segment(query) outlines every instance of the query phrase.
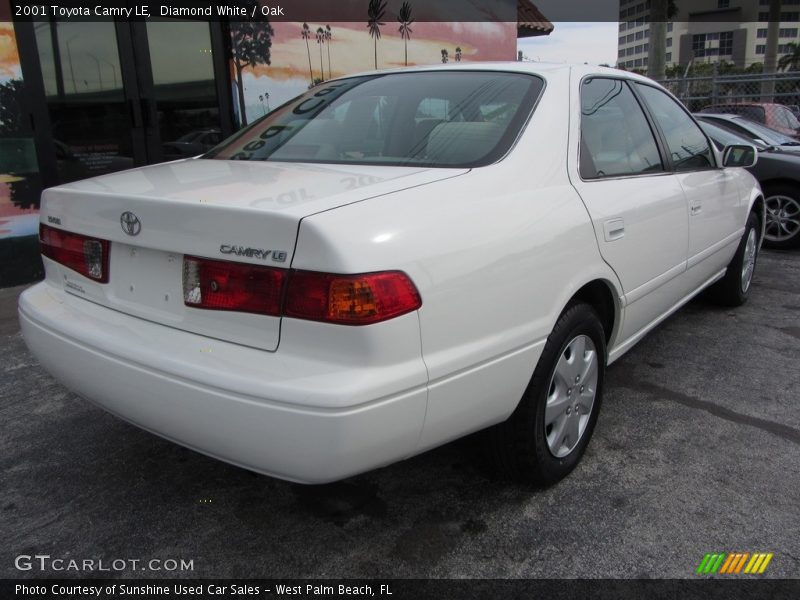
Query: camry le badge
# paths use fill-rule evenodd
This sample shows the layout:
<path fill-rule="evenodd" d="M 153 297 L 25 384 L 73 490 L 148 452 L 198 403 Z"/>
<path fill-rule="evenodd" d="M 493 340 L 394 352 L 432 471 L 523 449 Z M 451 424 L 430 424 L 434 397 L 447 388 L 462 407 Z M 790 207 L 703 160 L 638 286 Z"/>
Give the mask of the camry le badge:
<path fill-rule="evenodd" d="M 138 235 L 141 230 L 141 223 L 138 217 L 133 213 L 129 211 L 121 213 L 120 221 L 122 229 L 127 235 L 134 236 Z"/>

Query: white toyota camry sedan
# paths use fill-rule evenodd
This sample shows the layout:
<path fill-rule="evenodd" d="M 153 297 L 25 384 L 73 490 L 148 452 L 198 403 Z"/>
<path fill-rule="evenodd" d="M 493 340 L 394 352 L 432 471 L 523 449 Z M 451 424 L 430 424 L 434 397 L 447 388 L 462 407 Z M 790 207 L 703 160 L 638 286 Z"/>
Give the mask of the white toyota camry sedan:
<path fill-rule="evenodd" d="M 558 481 L 575 467 L 589 442 L 600 412 L 605 368 L 675 310 L 709 285 L 719 301 L 735 306 L 747 300 L 765 222 L 762 192 L 745 168 L 756 160 L 752 146 L 732 146 L 719 153 L 681 103 L 649 79 L 612 69 L 510 62 L 385 71 L 326 82 L 280 107 L 200 157 L 106 175 L 44 191 L 40 235 L 47 278 L 21 295 L 18 311 L 26 343 L 45 368 L 77 394 L 137 426 L 210 456 L 279 478 L 308 483 L 337 480 L 408 457 L 489 426 L 500 465 L 512 476 L 544 485 Z"/>

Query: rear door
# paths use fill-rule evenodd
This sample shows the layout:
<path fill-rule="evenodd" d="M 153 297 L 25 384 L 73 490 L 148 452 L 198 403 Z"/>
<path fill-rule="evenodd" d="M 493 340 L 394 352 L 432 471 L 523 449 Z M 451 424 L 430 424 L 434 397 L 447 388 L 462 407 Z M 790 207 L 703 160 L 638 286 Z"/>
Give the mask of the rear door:
<path fill-rule="evenodd" d="M 677 178 L 667 170 L 667 160 L 657 142 L 657 136 L 640 103 L 627 81 L 621 78 L 589 76 L 573 84 L 579 90 L 572 112 L 579 122 L 579 135 L 572 137 L 577 150 L 570 155 L 579 159 L 569 173 L 591 217 L 602 256 L 619 277 L 626 299 L 626 313 L 620 340 L 624 340 L 637 332 L 671 307 L 679 297 L 680 279 L 685 270 L 688 244 L 688 216 L 684 192 Z"/>

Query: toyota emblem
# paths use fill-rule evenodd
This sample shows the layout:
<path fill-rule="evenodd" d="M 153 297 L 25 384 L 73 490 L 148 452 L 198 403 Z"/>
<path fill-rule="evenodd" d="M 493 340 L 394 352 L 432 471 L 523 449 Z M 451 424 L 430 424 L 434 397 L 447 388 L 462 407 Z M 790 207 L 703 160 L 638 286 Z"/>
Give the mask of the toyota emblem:
<path fill-rule="evenodd" d="M 121 213 L 120 221 L 122 229 L 127 235 L 134 236 L 138 235 L 141 230 L 141 223 L 138 217 L 133 213 L 129 211 Z"/>

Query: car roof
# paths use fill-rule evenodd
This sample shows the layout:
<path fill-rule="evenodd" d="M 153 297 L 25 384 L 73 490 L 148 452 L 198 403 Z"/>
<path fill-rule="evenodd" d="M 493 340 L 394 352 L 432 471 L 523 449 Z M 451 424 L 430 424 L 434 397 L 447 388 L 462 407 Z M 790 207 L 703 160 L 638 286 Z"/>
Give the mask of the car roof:
<path fill-rule="evenodd" d="M 698 118 L 706 117 L 719 118 L 726 120 L 731 120 L 744 121 L 749 122 L 749 119 L 743 116 L 738 114 L 724 113 L 700 112 L 695 112 L 694 115 Z"/>
<path fill-rule="evenodd" d="M 639 81 L 657 85 L 653 80 L 642 75 L 610 67 L 605 67 L 580 63 L 561 63 L 530 61 L 482 61 L 480 62 L 465 62 L 406 67 L 366 71 L 342 77 L 339 79 L 370 75 L 418 72 L 455 71 L 480 71 L 517 72 L 543 75 L 572 70 L 581 76 L 596 75 L 603 75 Z"/>
<path fill-rule="evenodd" d="M 706 108 L 726 107 L 749 106 L 757 106 L 761 107 L 768 106 L 783 106 L 782 104 L 771 102 L 746 101 L 744 102 L 737 102 L 719 103 L 710 105 Z"/>

